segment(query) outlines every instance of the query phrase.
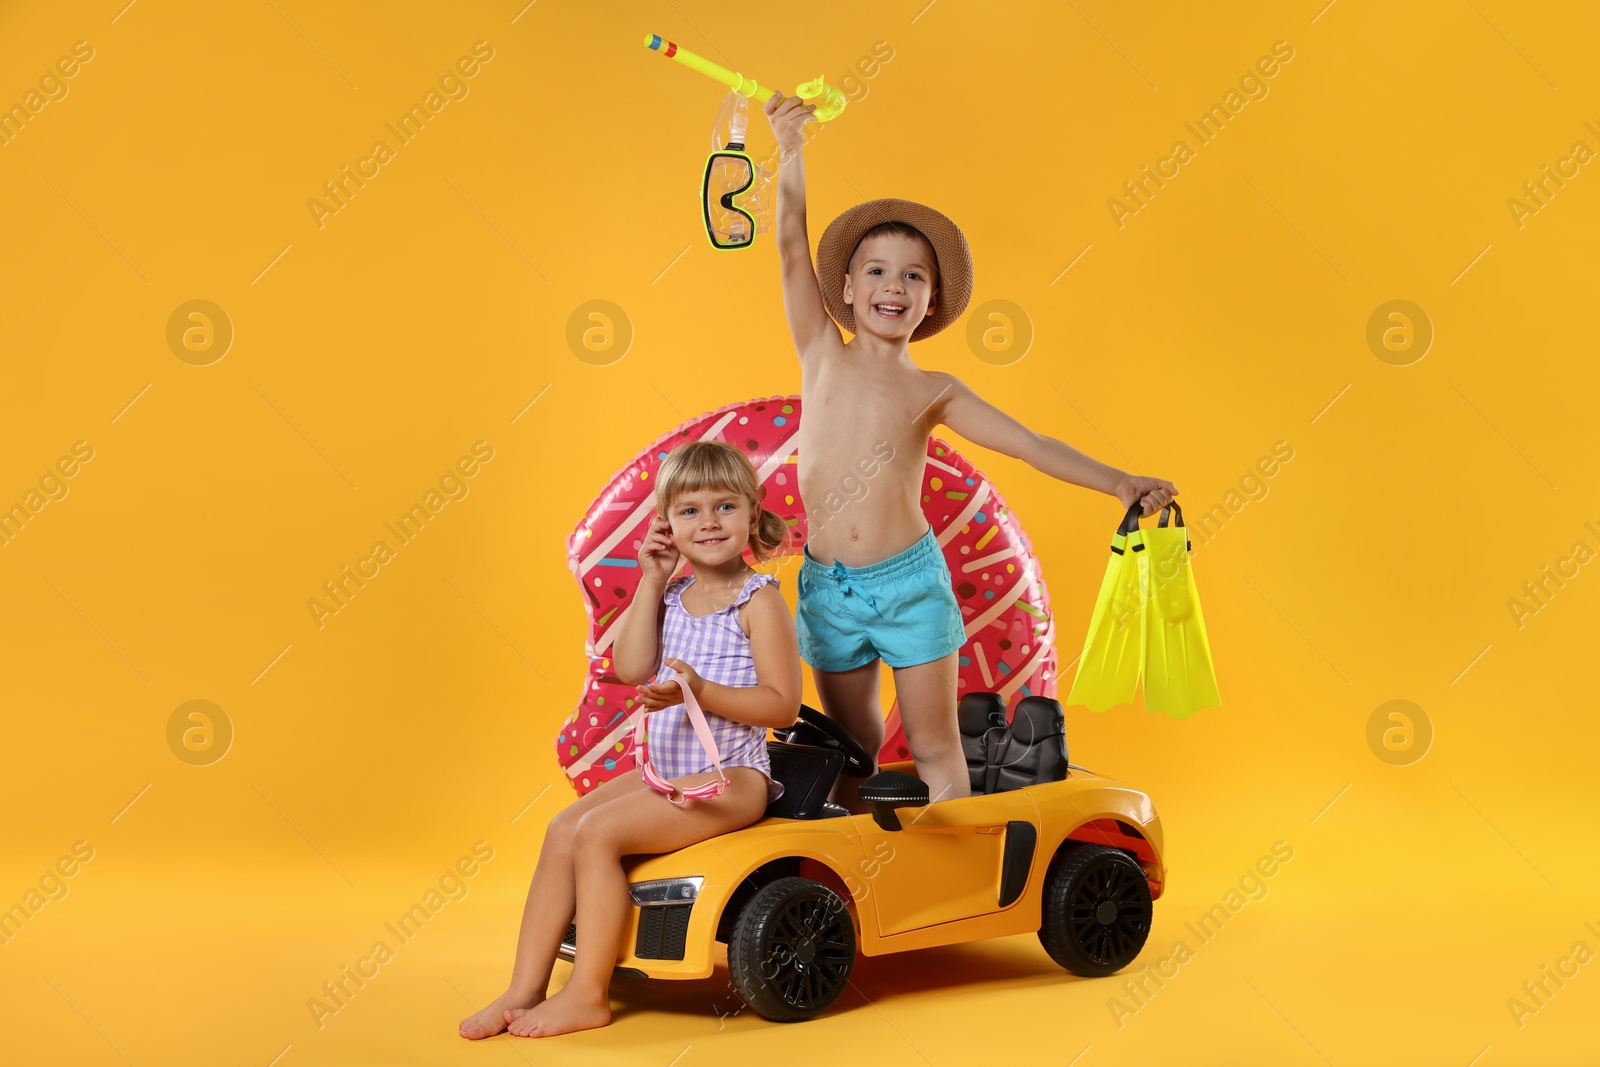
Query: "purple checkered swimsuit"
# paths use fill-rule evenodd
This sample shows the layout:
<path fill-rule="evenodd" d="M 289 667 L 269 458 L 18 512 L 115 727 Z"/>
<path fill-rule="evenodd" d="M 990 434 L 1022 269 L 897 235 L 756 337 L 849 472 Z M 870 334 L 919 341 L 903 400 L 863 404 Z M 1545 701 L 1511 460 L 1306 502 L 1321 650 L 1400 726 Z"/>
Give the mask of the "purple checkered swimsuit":
<path fill-rule="evenodd" d="M 668 584 L 663 597 L 667 606 L 662 633 L 662 659 L 677 658 L 692 666 L 703 679 L 730 687 L 751 687 L 758 683 L 748 637 L 742 632 L 738 610 L 762 585 L 779 583 L 775 576 L 758 572 L 749 578 L 735 601 L 721 610 L 704 616 L 693 616 L 681 605 L 681 593 L 695 580 L 693 575 L 681 576 Z M 716 769 L 693 731 L 685 706 L 681 703 L 646 714 L 644 727 L 648 759 L 660 776 L 669 780 Z M 769 803 L 781 795 L 784 787 L 771 778 L 766 728 L 731 721 L 707 709 L 704 714 L 725 768 L 742 765 L 756 768 L 766 777 Z M 668 681 L 677 673 L 662 663 L 656 680 Z"/>

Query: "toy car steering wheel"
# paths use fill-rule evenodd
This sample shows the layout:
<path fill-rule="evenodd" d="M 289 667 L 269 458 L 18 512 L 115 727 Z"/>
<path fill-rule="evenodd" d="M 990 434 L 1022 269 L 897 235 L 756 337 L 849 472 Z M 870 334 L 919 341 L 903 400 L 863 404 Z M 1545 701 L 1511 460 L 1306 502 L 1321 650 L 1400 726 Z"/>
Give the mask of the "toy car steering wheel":
<path fill-rule="evenodd" d="M 876 772 L 875 760 L 860 742 L 836 721 L 808 706 L 801 705 L 799 722 L 774 731 L 776 738 L 787 743 L 833 749 L 841 753 L 845 761 L 840 773 L 854 777 L 867 778 Z"/>

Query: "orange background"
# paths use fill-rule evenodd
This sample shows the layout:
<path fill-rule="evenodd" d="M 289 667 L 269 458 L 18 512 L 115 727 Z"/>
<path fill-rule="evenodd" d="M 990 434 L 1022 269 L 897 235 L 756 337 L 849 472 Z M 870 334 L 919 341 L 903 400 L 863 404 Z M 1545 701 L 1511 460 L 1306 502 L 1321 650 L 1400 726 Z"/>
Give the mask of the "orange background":
<path fill-rule="evenodd" d="M 5 726 L 0 906 L 21 900 L 79 840 L 94 853 L 0 950 L 7 1062 L 316 1064 L 485 1062 L 694 1063 L 812 1050 L 892 1062 L 1525 1063 L 1582 1063 L 1600 989 L 1589 963 L 1518 1027 L 1507 1002 L 1581 943 L 1600 951 L 1592 685 L 1599 546 L 1591 315 L 1600 182 L 1581 164 L 1533 215 L 1507 206 L 1600 127 L 1594 16 L 1504 3 L 1147 5 L 812 4 L 781 12 L 734 4 L 180 4 L 7 5 L 0 12 L 0 106 L 20 102 L 79 40 L 93 51 L 0 149 L 9 254 L 1 259 L 0 506 L 21 502 L 80 440 L 94 452 L 0 549 Z M 850 108 L 807 148 L 812 234 L 860 199 L 899 195 L 935 205 L 962 224 L 975 254 L 976 288 L 968 320 L 912 350 L 1028 423 L 1121 467 L 1172 478 L 1196 521 L 1282 440 L 1294 454 L 1195 556 L 1225 707 L 1180 723 L 1132 709 L 1067 715 L 1072 759 L 1149 791 L 1166 825 L 1171 877 L 1143 963 L 1154 963 L 1279 840 L 1295 855 L 1156 995 L 1117 1016 L 1122 981 L 1069 978 L 1027 937 L 864 961 L 836 1009 L 798 1032 L 731 1011 L 725 983 L 616 983 L 617 1025 L 540 1047 L 460 1041 L 455 1021 L 502 990 L 543 824 L 569 797 L 551 745 L 582 684 L 584 617 L 563 542 L 608 477 L 664 429 L 725 403 L 799 389 L 770 238 L 728 255 L 706 246 L 695 199 L 718 87 L 641 49 L 647 30 L 773 84 L 852 74 Z M 1077 653 L 1118 506 L 957 440 L 1001 490 L 1043 560 L 1066 665 Z M 305 605 L 481 440 L 494 450 L 468 488 L 320 630 Z M 305 1006 L 479 840 L 495 851 L 425 929 L 320 1030 Z M 307 205 L 480 40 L 494 52 L 437 115 L 320 228 Z M 220 707 L 234 734 L 222 760 L 195 767 L 168 746 L 174 710 L 195 699 Z M 192 299 L 220 307 L 234 335 L 221 359 L 196 367 L 168 345 L 168 320 Z M 604 367 L 568 347 L 568 317 L 597 298 L 622 308 L 633 342 Z M 1186 130 L 1282 40 L 1294 53 L 1209 144 Z M 1391 699 L 1414 703 L 1433 732 L 1426 754 L 1369 747 L 1368 720 Z M 1391 300 L 1411 301 L 1434 331 L 1428 351 L 1368 347 L 1368 319 Z M 1182 138 L 1194 156 L 1119 227 L 1107 203 Z M 1587 555 L 1521 625 L 1508 604 L 1580 543 Z M 1026 352 L 968 342 L 972 320 L 1032 331 Z"/>

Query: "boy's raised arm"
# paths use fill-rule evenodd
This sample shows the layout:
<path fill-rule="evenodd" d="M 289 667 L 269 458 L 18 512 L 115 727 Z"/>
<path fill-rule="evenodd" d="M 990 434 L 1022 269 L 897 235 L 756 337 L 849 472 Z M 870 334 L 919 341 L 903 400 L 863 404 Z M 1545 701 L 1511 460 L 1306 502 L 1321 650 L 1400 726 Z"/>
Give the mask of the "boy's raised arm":
<path fill-rule="evenodd" d="M 811 120 L 816 105 L 803 105 L 798 97 L 784 99 L 778 92 L 764 105 L 779 146 L 779 171 L 776 224 L 785 310 L 798 356 L 803 364 L 819 351 L 831 328 L 835 340 L 842 340 L 823 303 L 811 256 L 807 231 L 802 125 Z"/>

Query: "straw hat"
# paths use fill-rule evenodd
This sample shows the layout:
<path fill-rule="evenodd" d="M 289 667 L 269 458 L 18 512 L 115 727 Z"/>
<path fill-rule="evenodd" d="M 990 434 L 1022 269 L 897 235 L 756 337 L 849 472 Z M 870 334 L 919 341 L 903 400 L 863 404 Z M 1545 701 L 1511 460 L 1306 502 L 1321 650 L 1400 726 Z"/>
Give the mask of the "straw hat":
<path fill-rule="evenodd" d="M 863 236 L 875 226 L 896 220 L 913 226 L 929 240 L 935 250 L 938 291 L 933 311 L 915 328 L 910 340 L 919 340 L 935 334 L 960 317 L 972 294 L 973 276 L 971 255 L 966 239 L 954 222 L 938 211 L 915 202 L 891 198 L 865 202 L 843 213 L 826 228 L 819 242 L 817 253 L 817 276 L 826 307 L 838 323 L 853 334 L 857 332 L 853 308 L 843 300 L 843 281 L 851 258 Z"/>

